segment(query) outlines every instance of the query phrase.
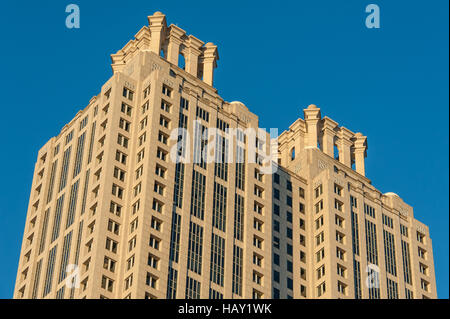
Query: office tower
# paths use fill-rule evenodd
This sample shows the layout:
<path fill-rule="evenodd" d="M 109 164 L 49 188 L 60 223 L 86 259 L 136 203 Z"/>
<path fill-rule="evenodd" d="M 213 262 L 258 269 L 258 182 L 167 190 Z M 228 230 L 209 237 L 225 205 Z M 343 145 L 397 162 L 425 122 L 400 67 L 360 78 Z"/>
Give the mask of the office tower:
<path fill-rule="evenodd" d="M 149 19 L 149 26 L 144 27 L 120 50 L 112 56 L 113 75 L 81 111 L 39 150 L 35 167 L 14 296 L 20 298 L 436 298 L 436 292 L 432 248 L 428 228 L 413 218 L 413 209 L 393 193 L 381 194 L 365 176 L 364 161 L 367 150 L 367 139 L 361 133 L 354 133 L 321 114 L 320 109 L 313 105 L 304 110 L 304 119 L 298 119 L 278 139 L 273 157 L 273 142 L 269 133 L 259 130 L 258 118 L 242 102 L 225 102 L 213 86 L 213 76 L 219 57 L 216 45 L 203 42 L 174 25 L 167 26 L 165 16 L 157 11 Z"/>

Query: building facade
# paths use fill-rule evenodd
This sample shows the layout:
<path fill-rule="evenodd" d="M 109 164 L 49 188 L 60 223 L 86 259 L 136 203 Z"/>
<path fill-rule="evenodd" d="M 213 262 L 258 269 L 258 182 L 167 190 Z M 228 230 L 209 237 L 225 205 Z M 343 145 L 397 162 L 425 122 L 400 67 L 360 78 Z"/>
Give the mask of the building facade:
<path fill-rule="evenodd" d="M 381 194 L 365 176 L 364 161 L 367 151 L 367 139 L 360 133 L 354 133 L 320 113 L 320 109 L 313 105 L 304 110 L 304 119 L 299 119 L 280 135 L 275 147 L 268 132 L 259 129 L 257 117 L 242 102 L 225 102 L 212 85 L 219 55 L 216 45 L 203 42 L 174 25 L 167 26 L 165 16 L 157 11 L 134 37 L 112 57 L 113 75 L 81 111 L 40 149 L 36 162 L 14 294 L 16 298 L 437 298 L 431 238 L 427 226 L 414 219 L 413 209 L 393 193 Z"/>

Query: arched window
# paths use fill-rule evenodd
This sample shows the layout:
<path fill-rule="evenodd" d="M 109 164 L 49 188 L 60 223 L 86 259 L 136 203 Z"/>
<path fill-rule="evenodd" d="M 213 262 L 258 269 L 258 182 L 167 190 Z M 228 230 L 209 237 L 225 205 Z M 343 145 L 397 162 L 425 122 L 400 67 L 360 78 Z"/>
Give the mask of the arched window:
<path fill-rule="evenodd" d="M 291 161 L 295 159 L 295 147 L 293 147 L 290 152 L 290 155 Z"/>

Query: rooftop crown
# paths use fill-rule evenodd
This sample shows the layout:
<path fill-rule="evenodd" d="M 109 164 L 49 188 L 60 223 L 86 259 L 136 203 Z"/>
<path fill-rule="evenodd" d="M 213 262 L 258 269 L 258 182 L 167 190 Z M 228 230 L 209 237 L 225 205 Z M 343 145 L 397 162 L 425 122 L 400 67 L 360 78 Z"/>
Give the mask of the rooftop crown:
<path fill-rule="evenodd" d="M 217 46 L 210 42 L 205 43 L 192 35 L 187 35 L 184 30 L 173 24 L 167 27 L 165 15 L 160 12 L 155 12 L 152 16 L 148 16 L 149 26 L 145 26 L 135 35 L 135 39 L 130 41 L 120 50 L 115 54 L 111 54 L 113 71 L 118 72 L 122 70 L 127 61 L 133 57 L 135 52 L 140 50 L 153 52 L 175 65 L 182 67 L 185 71 L 202 80 L 209 85 L 213 86 L 214 70 L 217 66 L 217 61 L 219 58 Z M 180 55 L 184 61 L 184 67 L 181 63 Z"/>

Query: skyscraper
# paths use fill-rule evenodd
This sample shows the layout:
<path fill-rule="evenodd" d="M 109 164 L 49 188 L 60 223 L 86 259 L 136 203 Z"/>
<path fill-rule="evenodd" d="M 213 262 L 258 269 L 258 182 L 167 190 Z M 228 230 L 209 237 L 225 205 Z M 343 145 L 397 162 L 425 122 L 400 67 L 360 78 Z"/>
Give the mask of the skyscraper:
<path fill-rule="evenodd" d="M 144 27 L 120 50 L 112 56 L 113 75 L 84 109 L 39 151 L 35 168 L 14 296 L 22 298 L 436 298 L 436 290 L 431 240 L 427 226 L 414 219 L 412 207 L 403 202 L 397 194 L 379 192 L 365 175 L 364 162 L 367 151 L 367 138 L 360 133 L 354 133 L 327 117 L 322 117 L 320 109 L 312 104 L 304 110 L 304 119 L 298 119 L 274 141 L 269 133 L 259 129 L 258 118 L 242 102 L 225 102 L 213 86 L 213 76 L 219 57 L 217 47 L 211 43 L 206 44 L 175 25 L 167 26 L 165 16 L 158 11 L 149 18 L 149 26 Z"/>

